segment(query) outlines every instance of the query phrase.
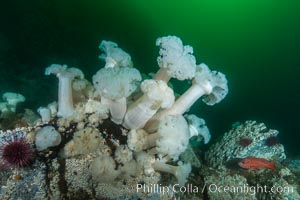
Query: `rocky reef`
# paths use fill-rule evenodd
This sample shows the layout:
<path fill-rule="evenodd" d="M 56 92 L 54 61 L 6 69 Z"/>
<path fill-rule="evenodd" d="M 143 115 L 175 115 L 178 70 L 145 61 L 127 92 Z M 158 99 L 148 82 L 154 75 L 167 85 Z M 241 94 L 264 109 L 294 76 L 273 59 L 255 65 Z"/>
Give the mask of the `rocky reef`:
<path fill-rule="evenodd" d="M 212 145 L 205 155 L 205 161 L 210 168 L 208 171 L 203 171 L 205 183 L 212 189 L 208 191 L 208 196 L 212 199 L 291 199 L 295 200 L 300 198 L 299 176 L 295 170 L 292 170 L 292 167 L 283 162 L 286 158 L 284 147 L 276 137 L 280 133 L 276 130 L 268 129 L 264 123 L 259 123 L 255 121 L 247 121 L 241 124 L 235 124 L 231 130 L 224 134 L 221 140 Z M 246 158 L 259 158 L 259 160 L 253 159 L 254 164 L 259 165 L 259 170 L 255 170 L 241 169 L 239 162 Z M 263 165 L 259 162 L 262 158 L 267 164 L 269 159 L 275 165 L 275 169 L 265 169 Z M 221 191 L 216 191 L 218 183 L 222 187 Z M 224 187 L 227 187 L 227 192 L 224 192 Z"/>
<path fill-rule="evenodd" d="M 210 166 L 217 168 L 226 165 L 229 161 L 240 158 L 244 158 L 252 156 L 268 160 L 283 161 L 286 157 L 283 145 L 278 142 L 277 136 L 279 132 L 276 130 L 268 129 L 264 123 L 258 123 L 255 121 L 247 121 L 234 128 L 228 132 L 224 134 L 223 138 L 218 142 L 213 145 L 206 154 L 206 159 Z M 271 140 L 275 140 L 272 144 Z"/>

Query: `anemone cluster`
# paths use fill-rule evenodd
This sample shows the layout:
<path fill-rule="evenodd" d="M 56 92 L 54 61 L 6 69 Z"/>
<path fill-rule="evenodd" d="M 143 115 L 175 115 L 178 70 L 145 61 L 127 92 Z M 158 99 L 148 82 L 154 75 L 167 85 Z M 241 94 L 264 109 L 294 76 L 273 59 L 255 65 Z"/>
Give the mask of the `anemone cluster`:
<path fill-rule="evenodd" d="M 58 79 L 58 100 L 37 109 L 41 119 L 35 121 L 31 131 L 27 134 L 33 138 L 32 145 L 38 158 L 44 160 L 57 156 L 63 159 L 83 159 L 88 160 L 88 171 L 95 182 L 113 182 L 121 177 L 127 179 L 138 176 L 144 183 L 156 183 L 160 172 L 166 172 L 175 176 L 179 185 L 184 185 L 191 171 L 191 163 L 182 161 L 179 157 L 188 147 L 190 137 L 203 137 L 205 145 L 210 139 L 210 134 L 204 120 L 192 114 L 187 114 L 190 107 L 200 98 L 208 105 L 213 105 L 220 102 L 228 92 L 227 81 L 224 74 L 211 70 L 204 63 L 196 64 L 196 60 L 193 54 L 193 47 L 184 44 L 177 36 L 165 36 L 157 39 L 156 44 L 159 48 L 159 55 L 157 59 L 159 70 L 152 78 L 144 78 L 134 66 L 130 55 L 113 42 L 109 41 L 101 41 L 99 48 L 103 53 L 98 57 L 105 62 L 105 66 L 97 71 L 90 82 L 84 78 L 84 74 L 80 69 L 69 67 L 64 64 L 53 64 L 46 68 L 45 75 L 55 75 Z M 27 165 L 32 158 L 33 149 L 22 140 L 15 140 L 2 145 L 1 151 L 3 160 L 19 167 Z M 169 82 L 173 78 L 181 81 L 192 80 L 192 86 L 176 99 Z M 10 154 L 6 154 L 7 149 L 11 148 L 8 144 L 17 144 L 22 158 L 12 161 Z"/>

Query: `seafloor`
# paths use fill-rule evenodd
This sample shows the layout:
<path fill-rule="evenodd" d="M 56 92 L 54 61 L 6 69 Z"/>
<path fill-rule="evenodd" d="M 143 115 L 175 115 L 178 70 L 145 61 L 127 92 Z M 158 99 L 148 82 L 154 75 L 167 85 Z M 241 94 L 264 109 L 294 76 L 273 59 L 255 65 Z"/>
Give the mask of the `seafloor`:
<path fill-rule="evenodd" d="M 204 152 L 195 146 L 195 140 L 180 157 L 182 161 L 192 163 L 192 169 L 185 186 L 179 187 L 174 176 L 166 173 L 157 173 L 147 176 L 141 172 L 140 173 L 124 174 L 111 182 L 101 181 L 101 177 L 94 178 L 91 169 L 91 162 L 97 156 L 96 152 L 85 153 L 80 149 L 73 149 L 76 156 L 64 157 L 59 156 L 59 149 L 69 142 L 71 137 L 63 137 L 62 142 L 58 147 L 52 147 L 41 152 L 36 151 L 31 163 L 26 167 L 2 169 L 0 175 L 1 186 L 0 193 L 1 199 L 13 200 L 18 199 L 26 200 L 33 199 L 144 199 L 248 199 L 286 199 L 295 200 L 299 199 L 300 181 L 300 158 L 286 158 L 276 162 L 276 170 L 249 170 L 240 168 L 233 158 L 241 156 L 242 152 L 253 154 L 253 148 L 257 149 L 260 144 L 254 144 L 244 148 L 231 139 L 237 135 L 252 137 L 256 143 L 261 143 L 256 139 L 263 134 L 269 136 L 270 131 L 255 130 L 251 132 L 246 125 L 254 127 L 261 126 L 265 129 L 265 125 L 249 121 L 229 131 L 218 143 L 212 146 L 208 151 Z M 110 142 L 110 138 L 121 136 L 124 129 L 107 119 L 96 128 L 109 137 L 105 138 L 109 151 L 114 149 Z M 32 139 L 34 130 L 40 129 L 44 124 L 32 129 L 21 129 L 27 133 L 28 140 Z M 268 148 L 275 154 L 276 150 L 281 148 L 280 143 Z M 47 123 L 57 128 L 57 118 Z M 70 123 L 66 130 L 71 130 L 78 125 Z M 17 127 L 23 119 L 19 118 L 14 123 Z M 61 134 L 67 133 L 74 135 L 74 131 L 65 131 Z M 281 156 L 285 152 L 279 151 L 276 156 Z M 12 133 L 11 132 L 2 132 L 1 136 Z M 137 189 L 141 183 L 145 188 Z M 272 188 L 278 191 L 270 192 Z M 98 147 L 97 151 L 104 147 Z M 173 161 L 168 163 L 175 164 Z"/>

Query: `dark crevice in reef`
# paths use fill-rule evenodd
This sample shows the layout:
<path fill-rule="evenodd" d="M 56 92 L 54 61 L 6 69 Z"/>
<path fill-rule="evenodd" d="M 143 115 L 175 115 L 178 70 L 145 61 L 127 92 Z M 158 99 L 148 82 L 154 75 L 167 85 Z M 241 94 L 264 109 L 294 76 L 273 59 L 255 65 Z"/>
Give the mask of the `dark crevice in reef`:
<path fill-rule="evenodd" d="M 92 196 L 94 199 L 97 195 L 96 192 L 96 188 L 95 190 L 96 186 L 95 183 L 90 179 L 92 179 L 90 176 L 89 181 L 91 184 L 91 188 Z"/>
<path fill-rule="evenodd" d="M 50 195 L 51 197 L 52 193 L 50 185 L 51 179 L 49 165 L 47 161 L 43 162 L 45 163 L 45 177 L 46 189 L 47 187 L 46 192 L 47 192 L 46 196 L 48 197 L 48 200 L 50 200 Z"/>
<path fill-rule="evenodd" d="M 204 176 L 201 175 L 200 177 L 203 185 L 203 187 L 206 187 L 203 189 L 202 198 L 203 196 L 203 200 L 210 200 L 209 196 L 208 195 L 208 188 L 205 184 Z"/>
<path fill-rule="evenodd" d="M 98 129 L 101 133 L 106 142 L 107 146 L 108 145 L 112 152 L 113 155 L 115 151 L 117 146 L 119 145 L 126 144 L 127 144 L 127 136 L 122 134 L 122 126 L 114 123 L 109 119 L 105 119 L 98 127 Z M 117 143 L 118 145 L 116 145 Z"/>
<path fill-rule="evenodd" d="M 65 159 L 58 159 L 59 166 L 58 170 L 59 174 L 58 186 L 62 199 L 67 199 L 66 196 L 67 198 L 68 190 L 68 184 L 65 178 L 66 164 L 66 163 Z"/>
<path fill-rule="evenodd" d="M 85 190 L 81 189 L 79 189 L 79 190 L 72 193 L 70 193 L 70 197 L 67 199 L 72 200 L 88 200 L 95 199 L 95 198 L 90 196 Z"/>

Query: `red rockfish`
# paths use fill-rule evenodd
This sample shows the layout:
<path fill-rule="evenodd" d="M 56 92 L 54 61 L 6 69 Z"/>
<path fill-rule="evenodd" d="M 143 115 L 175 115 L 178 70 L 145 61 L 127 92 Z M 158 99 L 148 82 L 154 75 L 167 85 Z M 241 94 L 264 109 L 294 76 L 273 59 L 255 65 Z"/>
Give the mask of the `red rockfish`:
<path fill-rule="evenodd" d="M 238 165 L 243 168 L 251 170 L 268 169 L 275 170 L 275 162 L 266 160 L 267 159 L 261 158 L 251 157 L 247 157 L 239 162 Z"/>

